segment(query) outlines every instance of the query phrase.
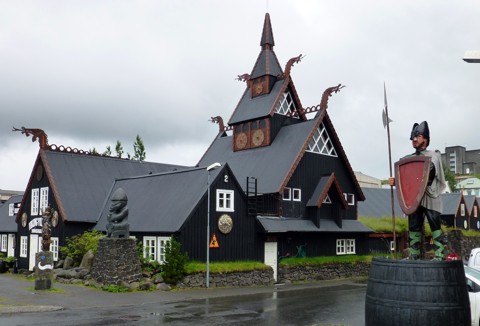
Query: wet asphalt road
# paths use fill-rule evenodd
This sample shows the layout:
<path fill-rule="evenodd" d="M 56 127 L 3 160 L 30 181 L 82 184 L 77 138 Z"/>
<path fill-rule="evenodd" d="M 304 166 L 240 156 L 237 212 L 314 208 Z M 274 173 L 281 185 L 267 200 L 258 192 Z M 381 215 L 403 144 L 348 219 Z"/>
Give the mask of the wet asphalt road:
<path fill-rule="evenodd" d="M 270 287 L 215 289 L 203 289 L 166 292 L 157 291 L 113 294 L 82 286 L 54 284 L 61 291 L 57 292 L 37 292 L 32 289 L 33 283 L 29 283 L 17 278 L 0 276 L 0 325 L 330 325 L 346 325 L 359 326 L 364 325 L 364 308 L 366 284 L 353 282 L 348 280 L 295 285 L 278 285 Z M 39 312 L 27 312 L 35 311 L 34 307 L 40 308 Z M 11 292 L 10 300 L 7 292 Z M 12 311 L 16 306 L 18 311 Z"/>

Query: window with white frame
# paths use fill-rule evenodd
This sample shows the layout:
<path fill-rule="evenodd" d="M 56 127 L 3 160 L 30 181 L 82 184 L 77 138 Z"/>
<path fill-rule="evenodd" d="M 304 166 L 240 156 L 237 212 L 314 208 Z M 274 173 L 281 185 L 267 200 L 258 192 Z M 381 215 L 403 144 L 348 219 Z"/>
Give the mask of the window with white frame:
<path fill-rule="evenodd" d="M 293 188 L 292 191 L 293 195 L 292 200 L 295 201 L 301 201 L 301 189 L 295 188 Z"/>
<path fill-rule="evenodd" d="M 152 261 L 156 260 L 157 253 L 156 248 L 157 246 L 156 237 L 145 237 L 143 238 L 144 258 L 149 259 L 149 261 Z"/>
<path fill-rule="evenodd" d="M 234 210 L 234 191 L 232 190 L 227 190 L 217 189 L 216 192 L 216 209 L 217 211 L 228 212 L 233 212 Z"/>
<path fill-rule="evenodd" d="M 355 204 L 354 195 L 355 194 L 348 193 L 344 193 L 345 200 L 347 201 L 348 205 L 353 205 Z"/>
<path fill-rule="evenodd" d="M 7 250 L 7 245 L 8 241 L 7 234 L 2 234 L 1 237 L 1 243 L 0 250 L 4 252 L 8 251 Z"/>
<path fill-rule="evenodd" d="M 48 205 L 48 196 L 49 188 L 47 187 L 44 187 L 40 188 L 40 214 L 43 214 Z"/>
<path fill-rule="evenodd" d="M 285 187 L 282 194 L 282 199 L 285 201 L 301 201 L 301 189 L 297 188 L 295 188 Z"/>
<path fill-rule="evenodd" d="M 465 216 L 465 204 L 462 203 L 460 208 L 461 210 L 461 216 Z"/>
<path fill-rule="evenodd" d="M 9 216 L 14 216 L 15 206 L 15 204 L 14 203 L 10 203 L 9 205 L 8 212 Z"/>
<path fill-rule="evenodd" d="M 346 253 L 349 254 L 354 254 L 356 253 L 355 244 L 355 239 L 346 239 Z"/>
<path fill-rule="evenodd" d="M 158 261 L 161 265 L 162 264 L 165 262 L 165 251 L 166 245 L 170 240 L 170 238 L 168 237 L 158 237 L 159 253 Z"/>
<path fill-rule="evenodd" d="M 26 236 L 21 236 L 20 239 L 20 257 L 27 257 L 28 239 L 28 237 Z"/>
<path fill-rule="evenodd" d="M 336 242 L 336 251 L 337 255 L 355 254 L 356 250 L 355 249 L 355 239 L 337 239 Z"/>
<path fill-rule="evenodd" d="M 34 216 L 38 215 L 39 211 L 38 212 L 39 206 L 39 189 L 37 188 L 31 190 L 31 215 Z"/>
<path fill-rule="evenodd" d="M 162 265 L 165 261 L 165 252 L 166 244 L 170 241 L 170 237 L 157 237 L 148 236 L 144 237 L 143 236 L 144 258 L 148 257 L 150 261 L 157 261 Z"/>
<path fill-rule="evenodd" d="M 279 103 L 276 110 L 276 113 L 283 115 L 287 115 L 291 113 L 295 113 L 296 111 L 296 107 L 290 92 L 285 92 L 282 99 Z M 293 115 L 291 116 L 295 117 L 297 116 Z"/>
<path fill-rule="evenodd" d="M 337 157 L 337 154 L 331 140 L 323 123 L 320 126 L 316 131 L 311 141 L 308 146 L 307 151 L 314 153 Z"/>
<path fill-rule="evenodd" d="M 58 261 L 58 252 L 59 246 L 58 248 L 59 241 L 58 237 L 51 237 L 50 251 L 53 253 L 53 259 L 54 261 Z"/>
<path fill-rule="evenodd" d="M 341 255 L 346 254 L 346 252 L 345 239 L 337 239 L 336 242 L 336 253 L 337 255 Z"/>
<path fill-rule="evenodd" d="M 478 216 L 478 207 L 476 206 L 472 207 L 474 208 L 474 217 L 477 218 Z"/>

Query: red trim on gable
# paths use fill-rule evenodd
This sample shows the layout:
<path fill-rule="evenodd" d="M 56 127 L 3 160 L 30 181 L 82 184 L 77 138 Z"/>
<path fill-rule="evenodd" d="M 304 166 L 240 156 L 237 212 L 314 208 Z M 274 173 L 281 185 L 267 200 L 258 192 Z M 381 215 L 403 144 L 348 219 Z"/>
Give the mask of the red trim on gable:
<path fill-rule="evenodd" d="M 335 187 L 339 195 L 341 201 L 344 208 L 348 210 L 349 206 L 343 194 L 344 194 L 339 183 L 336 178 L 334 173 L 332 171 L 332 173 L 329 178 L 327 184 L 326 184 L 320 197 L 319 196 L 319 200 L 316 204 L 318 208 L 320 208 L 330 189 L 332 185 L 332 184 L 336 186 Z"/>
<path fill-rule="evenodd" d="M 52 170 L 46 157 L 45 152 L 42 152 L 41 155 L 43 161 L 45 173 L 47 174 L 48 182 L 53 194 L 55 202 L 56 202 L 60 217 L 61 217 L 63 222 L 68 220 L 67 215 L 64 208 L 58 188 L 55 182 L 55 180 L 53 176 Z"/>

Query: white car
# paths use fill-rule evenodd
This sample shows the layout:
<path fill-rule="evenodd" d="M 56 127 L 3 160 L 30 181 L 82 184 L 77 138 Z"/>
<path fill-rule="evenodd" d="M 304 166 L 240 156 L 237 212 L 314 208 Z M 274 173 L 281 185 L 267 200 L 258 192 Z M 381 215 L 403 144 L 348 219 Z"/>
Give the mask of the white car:
<path fill-rule="evenodd" d="M 468 260 L 466 264 L 467 266 L 475 268 L 480 268 L 480 248 L 475 248 L 471 250 L 470 254 L 466 259 Z"/>
<path fill-rule="evenodd" d="M 475 326 L 480 326 L 480 270 L 475 269 L 467 266 L 464 266 L 467 288 L 468 288 L 470 304 L 472 325 Z"/>

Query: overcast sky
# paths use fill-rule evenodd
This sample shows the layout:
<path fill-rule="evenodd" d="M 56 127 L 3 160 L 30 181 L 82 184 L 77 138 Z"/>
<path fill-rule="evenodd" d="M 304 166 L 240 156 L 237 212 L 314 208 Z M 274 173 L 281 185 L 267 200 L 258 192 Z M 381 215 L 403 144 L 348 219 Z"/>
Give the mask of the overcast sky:
<path fill-rule="evenodd" d="M 292 77 L 303 107 L 319 104 L 324 89 L 340 83 L 347 86 L 330 98 L 328 111 L 353 170 L 382 179 L 389 177 L 387 133 L 380 119 L 384 104 L 383 85 L 385 81 L 391 122 L 392 161 L 412 151 L 409 136 L 413 122 L 429 121 L 431 134 L 430 148 L 445 152 L 445 146 L 461 145 L 469 149 L 479 149 L 480 95 L 480 64 L 466 64 L 462 59 L 466 50 L 480 50 L 480 2 L 472 0 L 333 1 L 189 0 L 176 1 L 104 0 L 20 1 L 0 0 L 0 189 L 25 190 L 39 147 L 19 132 L 12 132 L 12 127 L 42 128 L 48 135 L 49 143 L 87 150 L 95 147 L 100 153 L 120 140 L 126 152 L 133 153 L 133 143 L 137 134 L 143 138 L 148 161 L 195 165 L 218 132 L 218 127 L 207 120 L 218 114 L 228 121 L 245 88 L 245 84 L 234 79 L 239 74 L 250 73 L 260 50 L 260 40 L 265 13 L 270 13 L 275 41 L 274 49 L 282 66 L 292 57 L 302 54 L 306 57 L 292 69 Z"/>

